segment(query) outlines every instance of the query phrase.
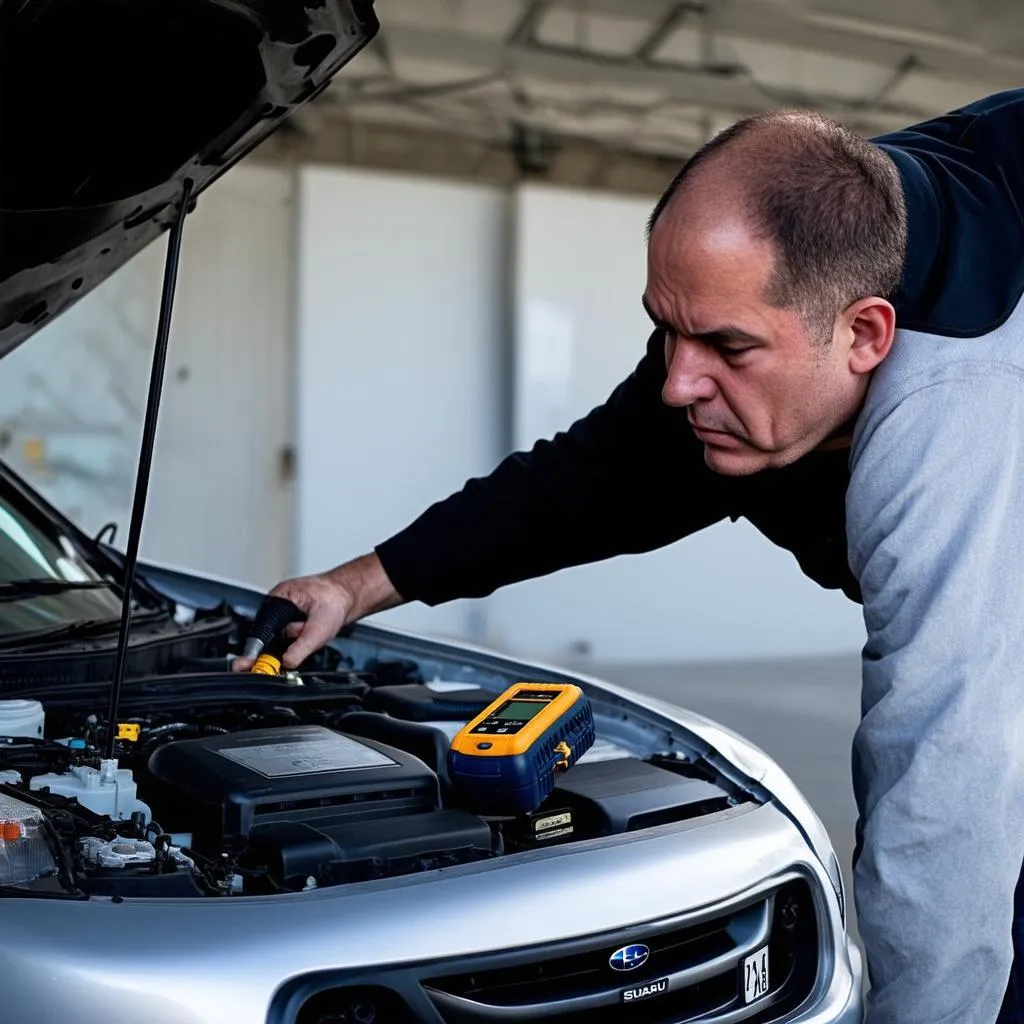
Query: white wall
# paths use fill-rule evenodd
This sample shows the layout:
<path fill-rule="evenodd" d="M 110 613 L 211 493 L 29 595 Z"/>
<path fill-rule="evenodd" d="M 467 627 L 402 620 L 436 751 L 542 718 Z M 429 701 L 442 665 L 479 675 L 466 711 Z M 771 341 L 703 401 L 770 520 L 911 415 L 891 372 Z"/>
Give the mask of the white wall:
<path fill-rule="evenodd" d="M 293 250 L 293 174 L 286 169 L 242 164 L 212 186 L 187 221 L 143 546 L 147 556 L 269 588 L 290 571 L 292 559 L 290 519 L 293 483 L 285 455 L 292 442 Z"/>
<path fill-rule="evenodd" d="M 297 412 L 298 469 L 296 511 L 297 572 L 321 571 L 370 548 L 407 524 L 429 504 L 460 487 L 469 476 L 488 471 L 500 455 L 503 419 L 501 374 L 504 349 L 504 282 L 507 198 L 501 191 L 372 172 L 311 168 L 301 174 Z M 380 621 L 418 631 L 466 637 L 480 633 L 483 602 L 458 602 L 433 610 L 415 604 L 382 614 Z"/>
<path fill-rule="evenodd" d="M 769 657 L 858 650 L 864 640 L 860 608 L 838 593 L 826 591 L 804 577 L 790 554 L 773 546 L 746 522 L 721 524 L 659 552 L 621 558 L 510 587 L 493 597 L 489 620 L 494 641 L 518 651 L 558 658 L 580 643 L 601 660 L 642 661 Z M 645 283 L 644 225 L 653 201 L 543 187 L 524 187 L 518 192 L 515 210 L 515 445 L 521 449 L 565 426 L 601 401 L 641 358 L 651 328 L 639 302 Z"/>

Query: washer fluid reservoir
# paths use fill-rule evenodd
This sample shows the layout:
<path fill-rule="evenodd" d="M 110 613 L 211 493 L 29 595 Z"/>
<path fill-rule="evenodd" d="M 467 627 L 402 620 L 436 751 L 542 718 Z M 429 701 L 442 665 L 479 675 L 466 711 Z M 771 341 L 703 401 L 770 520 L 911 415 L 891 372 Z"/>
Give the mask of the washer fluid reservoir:
<path fill-rule="evenodd" d="M 0 736 L 43 738 L 45 718 L 43 705 L 38 700 L 24 699 L 0 700 Z"/>

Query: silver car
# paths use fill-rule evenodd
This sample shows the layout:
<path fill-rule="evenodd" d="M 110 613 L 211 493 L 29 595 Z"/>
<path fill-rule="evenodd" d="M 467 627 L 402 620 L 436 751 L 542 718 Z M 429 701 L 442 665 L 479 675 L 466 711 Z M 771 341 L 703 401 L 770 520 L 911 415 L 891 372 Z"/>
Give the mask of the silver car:
<path fill-rule="evenodd" d="M 67 1021 L 81 1024 L 454 1024 L 458 1022 L 853 1022 L 862 1019 L 861 960 L 847 932 L 842 875 L 823 825 L 779 766 L 745 739 L 710 721 L 605 682 L 471 648 L 362 624 L 348 628 L 293 674 L 231 673 L 263 596 L 249 587 L 135 561 L 144 503 L 137 501 L 125 553 L 89 537 L 0 463 L 0 962 L 3 1024 Z M 0 7 L 0 121 L 7 144 L 0 182 L 0 356 L 12 350 L 165 231 L 171 231 L 160 340 L 165 338 L 181 227 L 195 197 L 320 89 L 378 31 L 371 0 L 170 0 L 145 4 L 27 1 Z M 592 712 L 597 738 L 535 805 L 513 812 L 466 804 L 448 758 L 454 736 L 508 688 L 521 682 L 577 684 Z M 143 497 L 152 439 L 145 431 L 139 481 Z M 150 409 L 155 419 L 161 364 L 156 358 Z"/>

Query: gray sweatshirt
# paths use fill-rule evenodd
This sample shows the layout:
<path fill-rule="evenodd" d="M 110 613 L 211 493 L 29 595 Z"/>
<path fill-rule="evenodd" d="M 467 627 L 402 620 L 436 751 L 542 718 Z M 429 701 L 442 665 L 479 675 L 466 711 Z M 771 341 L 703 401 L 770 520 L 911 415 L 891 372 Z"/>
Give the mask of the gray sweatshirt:
<path fill-rule="evenodd" d="M 856 426 L 847 502 L 850 562 L 862 588 L 868 640 L 864 649 L 862 719 L 854 743 L 854 780 L 860 809 L 863 850 L 855 870 L 855 897 L 863 939 L 870 953 L 872 984 L 871 1024 L 990 1024 L 996 1019 L 1010 967 L 1013 894 L 1024 857 L 1024 311 L 1021 304 L 1001 327 L 980 338 L 950 339 L 903 331 L 872 382 L 867 405 Z"/>
<path fill-rule="evenodd" d="M 903 171 L 911 216 L 911 256 L 904 277 L 900 324 L 891 354 L 874 375 L 865 407 L 856 424 L 846 502 L 849 564 L 860 585 L 868 638 L 863 653 L 862 720 L 854 740 L 853 775 L 860 814 L 854 894 L 871 976 L 870 1024 L 992 1024 L 997 1018 L 1011 969 L 1014 893 L 1024 860 L 1024 633 L 1024 316 L 1024 231 L 1018 201 L 1024 197 L 1024 93 L 1014 89 L 929 125 L 882 140 Z"/>

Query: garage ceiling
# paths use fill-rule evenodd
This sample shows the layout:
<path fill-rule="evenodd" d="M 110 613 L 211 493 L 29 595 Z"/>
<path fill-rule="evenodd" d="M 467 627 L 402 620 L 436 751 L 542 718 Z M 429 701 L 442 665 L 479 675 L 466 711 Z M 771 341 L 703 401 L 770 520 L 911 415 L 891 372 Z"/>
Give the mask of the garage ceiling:
<path fill-rule="evenodd" d="M 1024 4 L 1014 0 L 376 0 L 383 31 L 370 50 L 343 72 L 310 113 L 364 122 L 442 132 L 515 149 L 525 161 L 543 161 L 547 147 L 582 138 L 613 151 L 683 157 L 713 133 L 744 114 L 780 106 L 811 106 L 869 134 L 900 127 L 998 89 L 1024 83 Z"/>

